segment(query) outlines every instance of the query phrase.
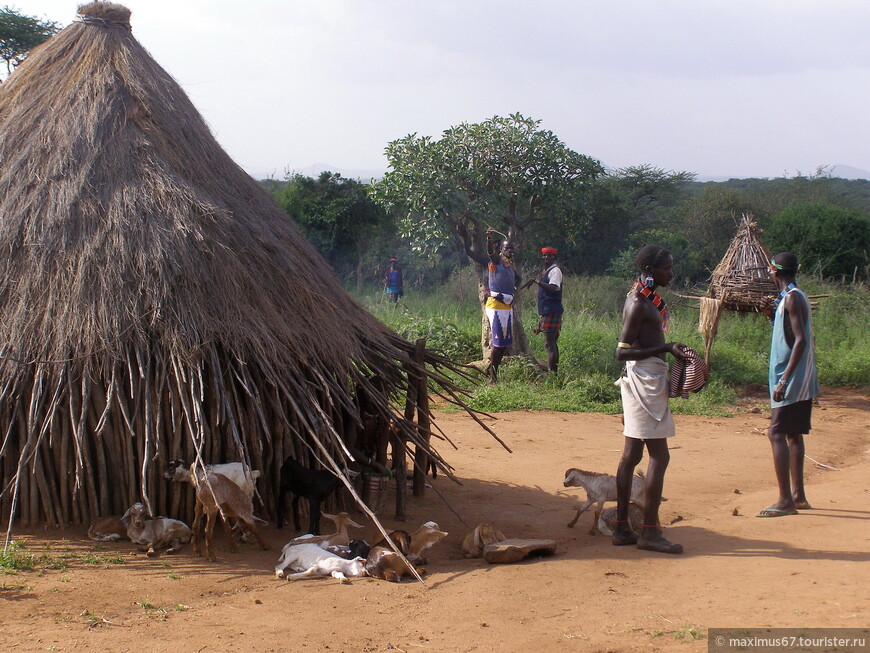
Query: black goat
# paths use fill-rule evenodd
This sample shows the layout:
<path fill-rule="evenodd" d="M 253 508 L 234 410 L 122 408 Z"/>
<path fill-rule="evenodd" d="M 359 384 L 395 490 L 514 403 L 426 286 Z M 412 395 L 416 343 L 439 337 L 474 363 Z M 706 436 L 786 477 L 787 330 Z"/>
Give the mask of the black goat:
<path fill-rule="evenodd" d="M 307 532 L 316 535 L 320 535 L 321 503 L 342 483 L 337 476 L 327 470 L 314 470 L 304 467 L 292 458 L 287 458 L 280 469 L 279 489 L 277 495 L 277 529 L 284 528 L 285 495 L 291 492 L 294 496 L 292 502 L 294 526 L 297 532 L 301 529 L 299 518 L 298 504 L 301 497 L 307 498 L 309 505 L 309 527 Z"/>

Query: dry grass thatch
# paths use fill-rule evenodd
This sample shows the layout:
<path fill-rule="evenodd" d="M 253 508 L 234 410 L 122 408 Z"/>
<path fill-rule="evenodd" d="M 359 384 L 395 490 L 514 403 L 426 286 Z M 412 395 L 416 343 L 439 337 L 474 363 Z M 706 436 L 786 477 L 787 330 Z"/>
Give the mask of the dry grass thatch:
<path fill-rule="evenodd" d="M 705 338 L 705 359 L 710 365 L 712 348 L 717 331 L 719 319 L 723 310 L 746 312 L 757 311 L 764 298 L 776 296 L 778 289 L 769 274 L 770 253 L 762 243 L 760 237 L 762 231 L 753 220 L 751 214 L 744 214 L 736 234 L 723 258 L 712 274 L 707 298 L 701 298 L 699 331 L 703 333 Z"/>
<path fill-rule="evenodd" d="M 3 269 L 0 280 L 0 498 L 3 519 L 15 514 L 21 522 L 83 523 L 100 514 L 117 513 L 144 497 L 157 513 L 179 515 L 189 498 L 162 482 L 163 461 L 196 456 L 207 462 L 245 460 L 274 480 L 285 456 L 338 469 L 348 458 L 340 436 L 348 421 L 360 419 L 355 394 L 365 392 L 383 418 L 399 422 L 410 440 L 425 447 L 424 437 L 388 404 L 410 376 L 428 375 L 455 402 L 455 387 L 440 374 L 449 361 L 427 352 L 425 368 L 408 358 L 415 349 L 368 314 L 346 294 L 321 257 L 266 192 L 225 154 L 184 92 L 132 36 L 126 7 L 97 2 L 79 8 L 82 18 L 38 48 L 0 88 L 0 245 Z M 273 488 L 263 483 L 266 512 L 274 514 Z M 384 386 L 370 384 L 371 374 L 379 374 Z"/>
<path fill-rule="evenodd" d="M 772 256 L 760 239 L 762 231 L 752 219 L 752 214 L 744 214 L 735 236 L 722 260 L 712 273 L 709 289 L 709 294 L 711 298 L 722 300 L 725 310 L 747 311 L 755 311 L 764 297 L 775 296 L 778 292 L 776 285 L 769 275 L 769 262 Z"/>

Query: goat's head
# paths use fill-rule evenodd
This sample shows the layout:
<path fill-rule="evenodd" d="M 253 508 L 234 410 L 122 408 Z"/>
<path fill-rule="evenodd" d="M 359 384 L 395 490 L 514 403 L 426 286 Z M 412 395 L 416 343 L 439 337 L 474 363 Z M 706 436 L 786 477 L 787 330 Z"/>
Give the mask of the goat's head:
<path fill-rule="evenodd" d="M 122 519 L 122 523 L 127 523 L 137 529 L 143 528 L 146 520 L 151 517 L 146 507 L 140 502 L 138 502 L 133 504 L 123 516 Z"/>
<path fill-rule="evenodd" d="M 173 460 L 167 463 L 167 467 L 164 473 L 164 479 L 172 481 L 185 481 L 188 479 L 189 467 L 183 460 Z"/>
<path fill-rule="evenodd" d="M 359 524 L 352 520 L 349 514 L 345 512 L 341 512 L 333 515 L 324 512 L 320 512 L 322 516 L 331 520 L 335 525 L 337 532 L 347 527 L 364 528 L 364 525 Z"/>
<path fill-rule="evenodd" d="M 435 544 L 448 535 L 447 532 L 441 531 L 437 523 L 431 521 L 423 524 L 412 534 L 410 552 L 414 554 L 418 555 Z"/>
<path fill-rule="evenodd" d="M 570 468 L 565 473 L 565 477 L 563 482 L 563 486 L 568 487 L 574 486 L 578 486 L 576 478 L 578 470 L 575 468 Z"/>
<path fill-rule="evenodd" d="M 367 558 L 371 548 L 369 544 L 363 540 L 357 539 L 349 540 L 348 547 L 350 554 L 356 558 Z"/>

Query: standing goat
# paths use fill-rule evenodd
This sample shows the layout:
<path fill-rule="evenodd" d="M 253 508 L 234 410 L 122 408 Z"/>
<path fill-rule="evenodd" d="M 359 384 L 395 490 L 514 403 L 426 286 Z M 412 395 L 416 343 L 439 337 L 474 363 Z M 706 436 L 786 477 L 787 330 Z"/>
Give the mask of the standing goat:
<path fill-rule="evenodd" d="M 194 486 L 196 493 L 195 515 L 192 526 L 194 555 L 201 555 L 200 538 L 201 519 L 204 513 L 206 517 L 205 538 L 207 556 L 210 561 L 217 561 L 212 546 L 213 533 L 216 517 L 220 514 L 231 551 L 237 551 L 228 519 L 237 519 L 243 527 L 255 537 L 262 550 L 268 550 L 269 547 L 256 528 L 255 521 L 261 521 L 254 517 L 252 499 L 234 482 L 222 474 L 211 472 L 204 474 L 200 471 L 189 471 L 185 479 L 173 476 L 176 481 L 186 480 Z"/>
<path fill-rule="evenodd" d="M 314 470 L 304 467 L 292 458 L 287 458 L 281 466 L 277 496 L 277 529 L 283 528 L 284 520 L 285 497 L 289 493 L 293 494 L 292 506 L 294 526 L 297 532 L 301 529 L 298 509 L 299 499 L 303 497 L 307 499 L 309 504 L 309 523 L 308 532 L 318 536 L 320 532 L 321 503 L 342 484 L 340 479 L 330 472 L 325 470 Z"/>
<path fill-rule="evenodd" d="M 588 533 L 594 535 L 598 530 L 598 521 L 605 502 L 617 500 L 616 476 L 573 468 L 567 470 L 563 483 L 564 487 L 583 487 L 587 493 L 587 501 L 576 508 L 577 512 L 573 519 L 569 522 L 568 527 L 573 527 L 583 513 L 593 504 L 597 504 L 592 527 Z M 642 508 L 645 502 L 644 487 L 644 478 L 639 472 L 637 476 L 632 477 L 632 484 L 630 500 Z"/>

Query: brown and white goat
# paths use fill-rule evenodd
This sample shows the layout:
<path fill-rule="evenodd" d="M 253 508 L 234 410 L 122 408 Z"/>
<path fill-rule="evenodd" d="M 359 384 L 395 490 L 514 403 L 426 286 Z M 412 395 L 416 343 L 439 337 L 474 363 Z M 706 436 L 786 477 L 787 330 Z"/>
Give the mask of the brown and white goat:
<path fill-rule="evenodd" d="M 96 518 L 90 526 L 87 535 L 92 540 L 103 542 L 125 540 L 130 540 L 128 533 L 129 518 L 125 516 L 106 516 Z"/>
<path fill-rule="evenodd" d="M 144 505 L 137 502 L 128 510 L 122 518 L 128 520 L 129 524 L 127 532 L 129 538 L 133 543 L 141 545 L 146 548 L 148 557 L 156 555 L 158 550 L 167 549 L 166 553 L 174 553 L 182 548 L 182 544 L 190 541 L 192 536 L 191 529 L 181 521 L 162 517 L 152 518 Z"/>
<path fill-rule="evenodd" d="M 352 520 L 351 516 L 345 512 L 340 512 L 335 515 L 321 512 L 321 516 L 329 519 L 335 524 L 335 532 L 329 535 L 316 535 L 308 534 L 297 537 L 290 541 L 289 544 L 311 543 L 326 549 L 326 548 L 336 546 L 346 547 L 350 543 L 350 538 L 348 532 L 348 527 L 361 528 L 365 527 Z"/>
<path fill-rule="evenodd" d="M 448 533 L 440 530 L 436 522 L 425 522 L 415 533 L 409 535 L 406 531 L 393 531 L 389 537 L 412 565 L 427 564 L 422 554 L 436 543 L 445 537 Z M 383 579 L 392 582 L 400 582 L 404 575 L 414 575 L 412 571 L 402 558 L 394 552 L 385 539 L 372 546 L 366 561 L 366 571 L 370 576 Z M 426 568 L 418 567 L 417 572 L 421 577 L 427 573 Z"/>
<path fill-rule="evenodd" d="M 214 527 L 217 516 L 221 517 L 228 542 L 231 550 L 236 552 L 237 548 L 228 519 L 237 519 L 242 527 L 254 536 L 262 550 L 268 550 L 268 545 L 257 530 L 255 521 L 264 521 L 254 517 L 252 499 L 234 482 L 222 474 L 211 472 L 204 474 L 199 470 L 192 473 L 189 469 L 186 480 L 194 486 L 196 493 L 195 515 L 192 526 L 193 536 L 193 546 L 195 555 L 202 555 L 200 539 L 201 520 L 204 514 L 206 518 L 205 535 L 206 554 L 210 561 L 216 561 L 212 543 Z M 176 475 L 172 480 L 181 481 Z"/>
<path fill-rule="evenodd" d="M 463 542 L 461 548 L 465 556 L 469 558 L 477 558 L 482 557 L 485 546 L 502 541 L 506 539 L 505 535 L 499 530 L 487 523 L 481 523 L 468 534 Z"/>

